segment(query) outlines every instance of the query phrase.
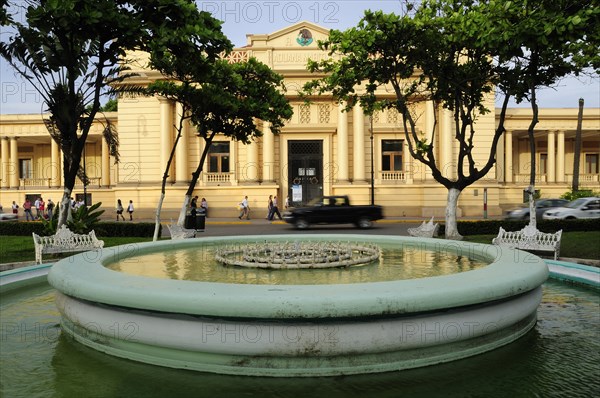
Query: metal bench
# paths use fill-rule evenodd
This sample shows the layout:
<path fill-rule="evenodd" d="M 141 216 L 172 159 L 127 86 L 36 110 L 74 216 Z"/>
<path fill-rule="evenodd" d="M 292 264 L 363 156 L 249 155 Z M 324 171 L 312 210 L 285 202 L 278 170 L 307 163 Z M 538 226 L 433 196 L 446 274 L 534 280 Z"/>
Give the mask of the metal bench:
<path fill-rule="evenodd" d="M 40 236 L 32 232 L 35 249 L 36 263 L 42 264 L 42 254 L 52 254 L 93 250 L 100 249 L 104 247 L 104 241 L 96 239 L 95 231 L 92 231 L 87 234 L 76 234 L 69 230 L 66 225 L 62 225 L 60 229 L 52 236 Z"/>
<path fill-rule="evenodd" d="M 439 224 L 433 222 L 434 218 L 433 216 L 430 221 L 426 222 L 424 220 L 419 227 L 412 228 L 408 228 L 409 235 L 416 237 L 433 237 L 438 235 Z"/>
<path fill-rule="evenodd" d="M 169 228 L 170 235 L 172 240 L 178 240 L 185 239 L 194 238 L 196 233 L 196 230 L 192 229 L 187 229 L 180 226 L 176 224 L 170 224 L 166 226 Z"/>
<path fill-rule="evenodd" d="M 545 233 L 538 230 L 535 226 L 528 225 L 519 231 L 507 231 L 500 227 L 498 236 L 492 240 L 493 244 L 503 247 L 513 248 L 525 250 L 546 251 L 554 252 L 554 261 L 558 258 L 560 251 L 560 245 L 562 230 L 555 233 Z"/>

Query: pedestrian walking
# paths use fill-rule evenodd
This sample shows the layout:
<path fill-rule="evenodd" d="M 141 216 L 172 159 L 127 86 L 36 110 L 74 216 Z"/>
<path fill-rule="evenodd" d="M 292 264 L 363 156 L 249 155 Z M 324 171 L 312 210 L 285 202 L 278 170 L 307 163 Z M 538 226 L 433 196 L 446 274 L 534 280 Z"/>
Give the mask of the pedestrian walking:
<path fill-rule="evenodd" d="M 274 217 L 275 213 L 278 216 L 279 220 L 282 220 L 282 217 L 278 208 L 278 201 L 277 196 L 275 196 L 272 201 L 272 205 L 270 213 L 268 219 L 272 221 Z"/>
<path fill-rule="evenodd" d="M 271 195 L 270 194 L 268 198 L 267 213 L 265 219 L 269 220 L 271 216 L 271 213 L 273 205 L 273 196 Z"/>
<path fill-rule="evenodd" d="M 12 213 L 16 215 L 17 215 L 17 219 L 18 217 L 18 211 L 19 207 L 17 203 L 16 205 L 16 201 L 13 201 L 12 204 Z"/>
<path fill-rule="evenodd" d="M 119 221 L 119 215 L 124 222 L 125 220 L 123 214 L 124 209 L 120 198 L 117 202 L 116 212 L 117 216 L 116 217 L 116 221 Z"/>
<path fill-rule="evenodd" d="M 245 216 L 247 220 L 250 220 L 249 216 L 250 212 L 250 208 L 248 202 L 248 196 L 245 196 L 243 200 L 239 204 L 240 210 L 240 214 L 238 218 L 241 219 Z"/>
<path fill-rule="evenodd" d="M 133 221 L 133 216 L 132 216 L 134 211 L 134 207 L 132 199 L 131 201 L 130 199 L 129 204 L 127 209 L 127 213 L 128 211 L 130 217 L 130 221 Z"/>

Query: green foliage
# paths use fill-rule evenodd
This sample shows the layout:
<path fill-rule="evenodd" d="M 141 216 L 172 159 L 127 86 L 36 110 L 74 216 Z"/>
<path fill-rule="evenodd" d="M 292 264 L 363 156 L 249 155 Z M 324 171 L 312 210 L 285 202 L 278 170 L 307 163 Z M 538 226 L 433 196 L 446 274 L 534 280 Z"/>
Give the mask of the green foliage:
<path fill-rule="evenodd" d="M 43 231 L 41 235 L 44 236 L 50 236 L 55 234 L 57 229 L 58 219 L 58 211 L 54 211 L 51 218 L 49 219 L 42 218 L 41 221 L 43 225 Z"/>
<path fill-rule="evenodd" d="M 467 236 L 474 235 L 489 235 L 487 234 L 497 235 L 500 227 L 502 227 L 506 230 L 511 231 L 515 231 L 520 230 L 528 224 L 528 221 L 506 220 L 483 220 L 479 221 L 458 221 L 458 229 L 461 235 Z M 600 231 L 600 224 L 597 219 L 577 219 L 575 220 L 537 220 L 537 227 L 541 232 L 554 233 L 561 229 L 565 232 L 578 231 Z M 440 234 L 443 234 L 445 225 L 440 223 Z"/>
<path fill-rule="evenodd" d="M 101 221 L 96 223 L 94 229 L 99 237 L 152 237 L 154 230 L 154 223 L 136 223 L 114 222 L 107 222 Z M 27 236 L 31 238 L 33 232 L 39 235 L 50 235 L 55 232 L 50 233 L 46 233 L 43 222 L 0 222 L 0 236 Z"/>
<path fill-rule="evenodd" d="M 591 197 L 600 196 L 600 192 L 596 192 L 592 190 L 582 190 L 572 191 L 572 190 L 566 192 L 559 197 L 570 201 L 580 198 L 589 197 Z"/>
<path fill-rule="evenodd" d="M 19 221 L 17 222 L 0 222 L 0 236 L 6 235 L 23 236 L 27 236 L 31 238 L 33 233 L 40 235 L 44 235 L 44 226 L 42 222 L 23 222 Z"/>
<path fill-rule="evenodd" d="M 102 203 L 99 202 L 89 207 L 85 206 L 81 206 L 72 213 L 72 218 L 67 223 L 68 228 L 75 233 L 82 234 L 86 234 L 93 230 L 97 229 L 97 225 L 100 221 L 99 217 L 103 214 L 105 210 L 98 210 Z"/>
<path fill-rule="evenodd" d="M 58 1 L 32 0 L 27 2 L 25 20 L 8 15 L 6 0 L 1 3 L 0 23 L 12 26 L 0 44 L 0 54 L 12 68 L 38 91 L 51 115 L 46 124 L 51 135 L 60 146 L 63 156 L 63 177 L 66 198 L 73 189 L 89 130 L 100 108 L 100 100 L 103 95 L 113 93 L 116 89 L 123 90 L 129 89 L 128 85 L 118 84 L 133 76 L 128 71 L 128 63 L 124 58 L 128 50 L 140 50 L 163 55 L 165 59 L 182 56 L 190 65 L 210 65 L 223 53 L 231 50 L 232 44 L 221 31 L 221 23 L 206 12 L 201 12 L 193 1 L 185 0 L 64 0 Z M 66 212 L 62 212 L 59 224 L 65 224 Z"/>
<path fill-rule="evenodd" d="M 102 203 L 99 202 L 89 207 L 85 206 L 80 206 L 77 210 L 73 211 L 71 219 L 67 221 L 67 226 L 73 233 L 86 234 L 93 230 L 97 230 L 98 224 L 100 220 L 99 217 L 103 214 L 105 210 L 98 210 Z M 56 211 L 50 220 L 42 219 L 43 229 L 43 235 L 49 236 L 55 234 L 57 230 L 58 220 L 58 211 Z M 103 231 L 96 231 L 101 235 Z"/>

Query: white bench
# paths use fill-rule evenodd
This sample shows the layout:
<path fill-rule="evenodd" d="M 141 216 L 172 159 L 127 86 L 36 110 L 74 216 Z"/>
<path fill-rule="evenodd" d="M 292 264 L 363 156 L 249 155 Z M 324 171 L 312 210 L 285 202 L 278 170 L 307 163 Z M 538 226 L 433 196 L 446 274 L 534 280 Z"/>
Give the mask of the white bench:
<path fill-rule="evenodd" d="M 177 240 L 193 238 L 195 237 L 196 231 L 193 229 L 187 229 L 180 226 L 176 224 L 171 224 L 167 226 L 169 230 L 170 234 L 172 240 Z"/>
<path fill-rule="evenodd" d="M 528 225 L 519 231 L 507 231 L 500 227 L 498 236 L 492 240 L 493 244 L 503 247 L 513 248 L 525 250 L 548 251 L 554 252 L 554 261 L 558 258 L 560 251 L 560 245 L 562 230 L 555 233 L 546 233 L 539 231 L 535 226 Z"/>
<path fill-rule="evenodd" d="M 96 239 L 95 231 L 85 234 L 76 234 L 69 230 L 66 225 L 62 225 L 60 229 L 53 236 L 40 236 L 35 233 L 32 234 L 35 248 L 36 263 L 42 264 L 42 254 L 53 254 L 69 252 L 75 252 L 100 249 L 104 247 L 104 241 Z"/>
<path fill-rule="evenodd" d="M 408 228 L 409 235 L 416 237 L 432 237 L 437 236 L 439 227 L 438 223 L 433 224 L 434 217 L 432 217 L 430 221 L 426 222 L 424 220 L 419 227 L 412 228 Z"/>

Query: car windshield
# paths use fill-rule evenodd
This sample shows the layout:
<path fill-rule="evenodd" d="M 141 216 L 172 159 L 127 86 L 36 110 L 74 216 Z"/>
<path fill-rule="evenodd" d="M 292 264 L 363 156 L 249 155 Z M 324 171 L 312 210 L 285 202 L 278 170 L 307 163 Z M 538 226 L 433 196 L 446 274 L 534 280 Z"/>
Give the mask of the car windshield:
<path fill-rule="evenodd" d="M 564 207 L 569 208 L 577 208 L 584 204 L 587 200 L 588 199 L 582 198 L 578 198 L 580 199 L 576 199 L 565 205 Z"/>

